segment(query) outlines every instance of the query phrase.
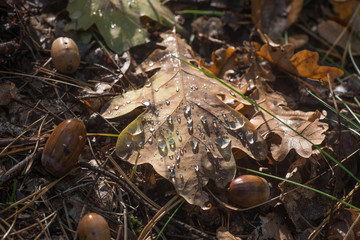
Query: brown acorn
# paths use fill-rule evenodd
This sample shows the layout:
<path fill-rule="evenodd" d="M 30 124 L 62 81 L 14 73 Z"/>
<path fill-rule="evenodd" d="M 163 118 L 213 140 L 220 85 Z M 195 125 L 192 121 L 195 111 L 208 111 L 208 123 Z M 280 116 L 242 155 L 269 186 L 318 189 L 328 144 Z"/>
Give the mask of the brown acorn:
<path fill-rule="evenodd" d="M 58 37 L 53 43 L 51 49 L 51 54 L 52 60 L 57 70 L 64 73 L 70 74 L 75 72 L 78 68 L 80 64 L 80 57 L 79 50 L 77 45 L 71 38 L 63 37 Z"/>
<path fill-rule="evenodd" d="M 64 175 L 72 169 L 77 162 L 78 158 L 82 151 L 84 147 L 86 139 L 86 128 L 84 124 L 81 120 L 77 119 L 67 119 L 61 123 L 57 126 L 49 137 L 45 145 L 42 155 L 42 159 L 41 161 L 44 168 L 53 175 L 60 177 Z"/>
<path fill-rule="evenodd" d="M 109 240 L 110 238 L 110 230 L 106 220 L 100 215 L 96 213 L 89 213 L 84 216 L 81 220 L 78 225 L 78 229 L 79 239 L 82 240 Z"/>
<path fill-rule="evenodd" d="M 262 203 L 269 199 L 270 191 L 268 183 L 264 178 L 258 176 L 250 175 L 243 175 L 236 178 L 230 183 L 229 192 L 229 197 L 231 201 L 240 206 L 245 207 L 249 207 L 257 205 Z"/>

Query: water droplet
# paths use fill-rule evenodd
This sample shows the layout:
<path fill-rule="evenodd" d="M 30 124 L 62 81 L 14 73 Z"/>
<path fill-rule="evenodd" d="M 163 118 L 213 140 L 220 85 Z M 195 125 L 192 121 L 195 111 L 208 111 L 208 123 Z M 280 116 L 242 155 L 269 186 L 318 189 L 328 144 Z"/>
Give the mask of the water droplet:
<path fill-rule="evenodd" d="M 167 155 L 167 150 L 168 152 L 166 142 L 164 140 L 160 140 L 159 142 L 158 140 L 158 149 L 160 153 L 160 155 L 165 156 Z"/>
<path fill-rule="evenodd" d="M 194 109 L 194 105 L 195 104 L 191 103 L 190 104 L 191 109 Z"/>
<path fill-rule="evenodd" d="M 203 133 L 203 130 L 199 123 L 198 122 L 197 127 L 200 133 Z"/>
<path fill-rule="evenodd" d="M 175 158 L 177 167 L 180 167 L 180 159 L 181 159 L 179 155 L 176 155 Z"/>
<path fill-rule="evenodd" d="M 182 157 L 184 154 L 184 149 L 183 148 L 179 148 L 179 152 Z"/>
<path fill-rule="evenodd" d="M 193 130 L 193 122 L 192 118 L 188 117 L 187 122 L 187 127 L 190 134 L 192 134 Z"/>
<path fill-rule="evenodd" d="M 169 145 L 171 150 L 174 151 L 175 149 L 175 143 L 174 139 L 171 138 L 169 141 Z"/>
<path fill-rule="evenodd" d="M 129 100 L 125 102 L 128 104 L 130 104 L 132 102 Z"/>
<path fill-rule="evenodd" d="M 185 117 L 186 117 L 190 116 L 191 112 L 191 108 L 189 106 L 185 106 L 184 109 L 184 113 Z"/>
<path fill-rule="evenodd" d="M 180 88 L 178 87 L 176 87 L 176 92 L 179 92 L 180 90 Z"/>
<path fill-rule="evenodd" d="M 169 174 L 170 181 L 171 180 L 174 184 L 175 180 L 175 167 L 173 166 L 168 166 Z"/>
<path fill-rule="evenodd" d="M 119 106 L 115 106 L 115 110 L 118 110 L 119 108 Z"/>
<path fill-rule="evenodd" d="M 176 133 L 178 136 L 179 134 L 179 130 L 177 128 Z"/>
<path fill-rule="evenodd" d="M 168 124 L 171 125 L 173 124 L 172 116 L 169 116 L 167 119 Z"/>
<path fill-rule="evenodd" d="M 231 96 L 235 97 L 236 95 L 233 91 L 229 90 Z M 231 80 L 232 80 L 232 79 L 231 78 Z"/>
<path fill-rule="evenodd" d="M 203 125 L 206 125 L 207 124 L 207 120 L 206 117 L 202 116 L 200 116 L 200 120 Z"/>
<path fill-rule="evenodd" d="M 196 165 L 194 167 L 196 173 L 200 172 L 199 171 L 199 167 L 200 166 Z"/>
<path fill-rule="evenodd" d="M 225 136 L 219 138 L 217 138 L 215 142 L 217 146 L 218 146 L 222 149 L 224 149 L 228 147 L 231 142 L 230 138 L 229 138 Z"/>
<path fill-rule="evenodd" d="M 213 144 L 210 140 L 208 143 L 208 145 L 212 151 L 213 150 L 215 149 Z"/>
<path fill-rule="evenodd" d="M 210 151 L 210 150 L 207 144 L 205 144 L 205 149 L 208 154 Z"/>
<path fill-rule="evenodd" d="M 153 138 L 151 137 L 148 139 L 148 143 L 151 144 L 153 143 Z"/>
<path fill-rule="evenodd" d="M 240 121 L 233 122 L 229 122 L 228 125 L 230 130 L 236 131 L 244 127 L 245 123 L 245 122 L 246 121 L 241 118 L 237 119 Z"/>
<path fill-rule="evenodd" d="M 150 86 L 151 88 L 152 83 L 149 79 L 147 82 L 146 80 L 145 87 L 149 88 Z"/>
<path fill-rule="evenodd" d="M 176 117 L 178 123 L 180 124 L 181 122 L 181 117 L 179 116 Z"/>
<path fill-rule="evenodd" d="M 182 174 L 179 174 L 180 179 L 182 182 L 183 184 L 184 182 L 184 178 Z"/>
<path fill-rule="evenodd" d="M 217 120 L 214 118 L 212 121 L 213 126 L 216 130 L 218 127 Z"/>
<path fill-rule="evenodd" d="M 147 100 L 143 102 L 143 105 L 146 107 L 150 107 L 151 103 L 150 104 L 150 100 Z"/>
<path fill-rule="evenodd" d="M 182 142 L 182 136 L 178 136 L 179 143 L 180 142 Z"/>
<path fill-rule="evenodd" d="M 226 161 L 229 161 L 233 155 L 232 156 L 231 147 L 231 139 L 225 136 L 219 138 L 217 138 L 215 142 L 215 145 L 216 143 L 218 149 L 222 156 Z"/>
<path fill-rule="evenodd" d="M 252 144 L 256 141 L 257 137 L 257 133 L 256 131 L 252 131 L 250 130 L 246 132 L 245 135 L 246 140 L 251 144 Z"/>
<path fill-rule="evenodd" d="M 225 122 L 229 121 L 228 120 L 228 118 L 225 112 L 222 112 L 222 116 L 223 116 Z"/>
<path fill-rule="evenodd" d="M 169 155 L 169 159 L 172 160 L 173 160 L 174 156 L 175 155 Z"/>
<path fill-rule="evenodd" d="M 157 110 L 155 110 L 154 114 L 157 116 L 159 116 L 159 111 Z"/>
<path fill-rule="evenodd" d="M 154 127 L 150 127 L 149 130 L 152 134 L 155 130 Z"/>
<path fill-rule="evenodd" d="M 158 92 L 159 90 L 159 88 L 155 88 L 155 92 Z"/>
<path fill-rule="evenodd" d="M 195 153 L 197 153 L 199 148 L 199 142 L 195 139 L 193 138 L 190 143 L 193 151 Z"/>
<path fill-rule="evenodd" d="M 166 105 L 170 105 L 170 100 L 165 100 Z"/>

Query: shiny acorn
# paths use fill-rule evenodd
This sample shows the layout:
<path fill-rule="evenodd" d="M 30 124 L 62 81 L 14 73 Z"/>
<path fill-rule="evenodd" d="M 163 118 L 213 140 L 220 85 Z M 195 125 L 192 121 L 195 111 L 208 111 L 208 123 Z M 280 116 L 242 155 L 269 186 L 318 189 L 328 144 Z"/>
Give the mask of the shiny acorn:
<path fill-rule="evenodd" d="M 57 70 L 63 73 L 65 73 L 70 74 L 75 72 L 78 68 L 80 64 L 80 57 L 79 50 L 77 45 L 71 38 L 63 37 L 58 37 L 53 43 L 51 49 L 51 54 L 52 60 Z"/>
<path fill-rule="evenodd" d="M 107 221 L 100 215 L 96 213 L 89 213 L 84 216 L 81 220 L 78 225 L 78 229 L 79 239 L 82 240 L 109 240 L 110 238 L 110 230 Z"/>
<path fill-rule="evenodd" d="M 269 199 L 270 191 L 268 183 L 264 178 L 258 176 L 250 175 L 243 175 L 236 178 L 230 183 L 229 192 L 229 199 L 234 203 L 240 206 L 245 207 L 249 207 L 257 205 L 262 203 Z"/>
<path fill-rule="evenodd" d="M 77 162 L 79 156 L 83 150 L 85 144 L 86 138 L 86 128 L 84 124 L 81 120 L 77 119 L 67 119 L 61 123 L 57 126 L 49 137 L 45 145 L 42 155 L 41 161 L 44 168 L 50 173 L 55 176 L 60 177 L 64 175 L 72 169 Z"/>

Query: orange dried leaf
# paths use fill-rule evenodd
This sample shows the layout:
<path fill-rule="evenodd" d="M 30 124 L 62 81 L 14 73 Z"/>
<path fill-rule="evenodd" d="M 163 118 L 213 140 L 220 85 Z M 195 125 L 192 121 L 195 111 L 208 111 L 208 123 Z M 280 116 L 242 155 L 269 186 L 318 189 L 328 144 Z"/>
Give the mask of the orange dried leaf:
<path fill-rule="evenodd" d="M 236 49 L 232 47 L 230 47 L 226 49 L 220 49 L 212 53 L 212 60 L 213 64 L 208 68 L 214 75 L 219 76 L 223 76 L 227 70 L 232 69 L 234 69 L 237 64 L 237 58 L 235 53 Z"/>
<path fill-rule="evenodd" d="M 326 66 L 319 66 L 318 64 L 319 56 L 317 52 L 313 52 L 306 50 L 304 50 L 297 53 L 290 59 L 291 63 L 295 66 L 299 75 L 303 77 L 314 79 L 326 82 L 328 82 L 328 75 L 331 82 L 337 77 L 343 76 L 344 72 L 338 68 Z"/>
<path fill-rule="evenodd" d="M 262 57 L 271 63 L 277 66 L 281 69 L 291 73 L 296 74 L 297 73 L 296 68 L 291 64 L 290 59 L 294 52 L 294 48 L 292 44 L 287 44 L 276 48 L 272 47 L 267 44 L 266 44 L 261 47 L 260 51 L 255 52 L 261 57 Z"/>

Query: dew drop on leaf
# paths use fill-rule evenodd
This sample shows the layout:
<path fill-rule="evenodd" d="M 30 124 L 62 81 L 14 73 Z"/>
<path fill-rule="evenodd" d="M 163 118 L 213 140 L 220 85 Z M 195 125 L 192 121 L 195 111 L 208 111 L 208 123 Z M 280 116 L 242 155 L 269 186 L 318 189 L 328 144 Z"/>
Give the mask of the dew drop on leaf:
<path fill-rule="evenodd" d="M 257 135 L 256 137 L 256 133 L 257 132 L 253 131 L 250 130 L 246 132 L 245 135 L 246 140 L 251 144 L 252 144 L 256 141 Z"/>

